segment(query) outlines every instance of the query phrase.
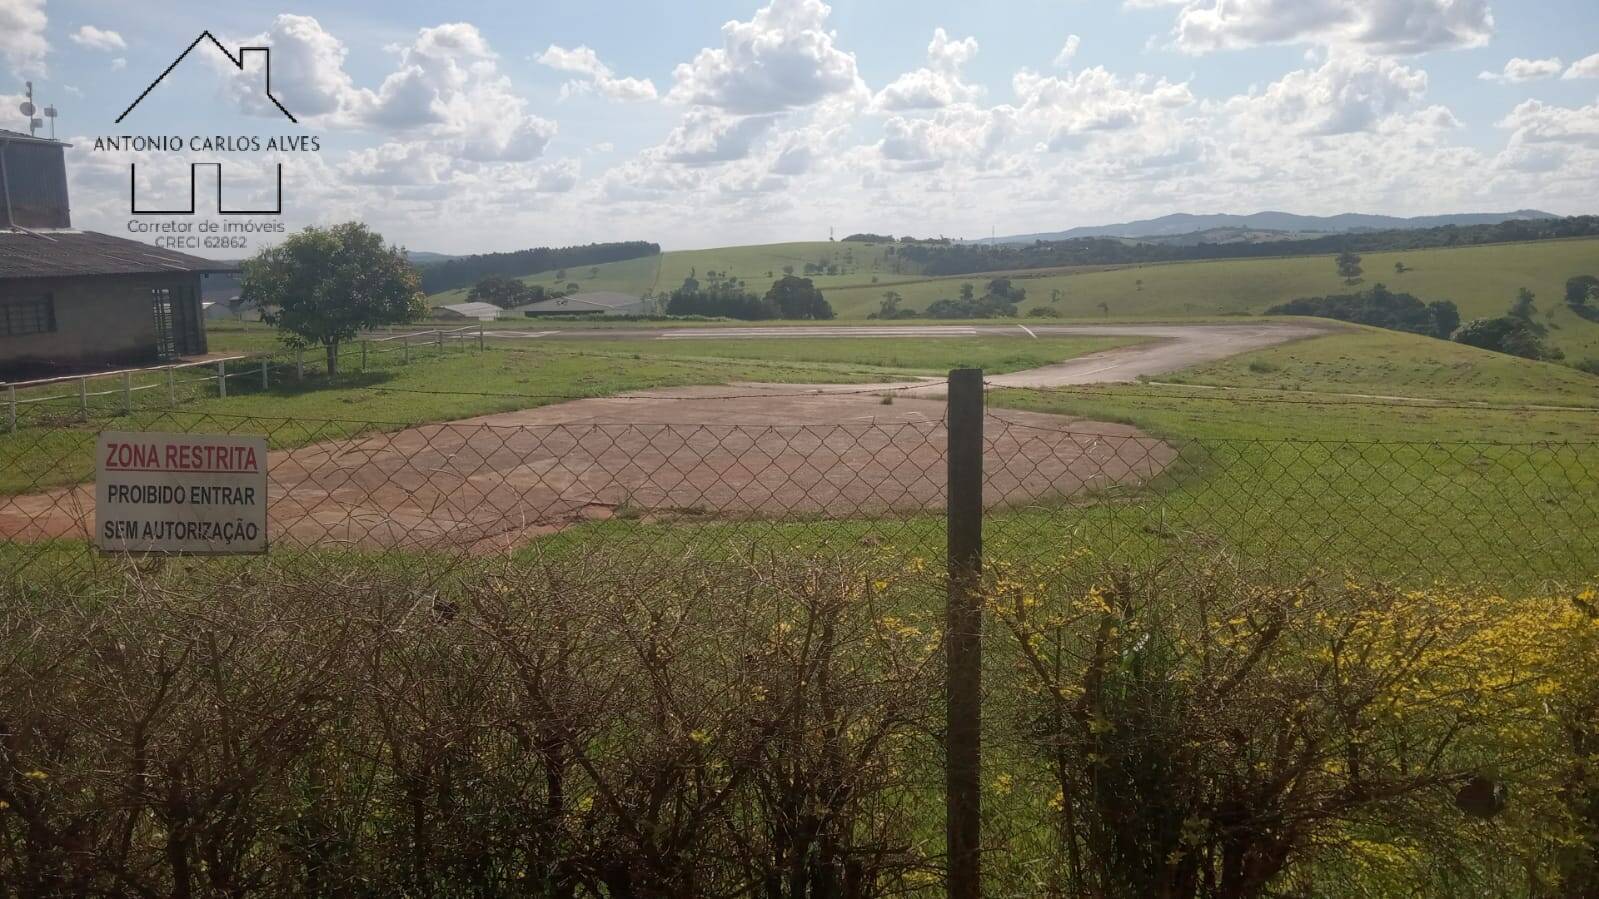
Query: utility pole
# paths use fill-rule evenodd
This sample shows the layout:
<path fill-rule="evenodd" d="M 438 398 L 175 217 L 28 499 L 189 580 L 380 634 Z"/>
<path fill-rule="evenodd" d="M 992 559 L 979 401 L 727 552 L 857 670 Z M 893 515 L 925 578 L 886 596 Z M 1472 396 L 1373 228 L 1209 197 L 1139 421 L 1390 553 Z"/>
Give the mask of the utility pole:
<path fill-rule="evenodd" d="M 949 899 L 981 899 L 981 822 L 981 593 L 984 393 L 982 369 L 951 370 L 948 381 L 947 526 L 946 711 L 946 828 Z"/>

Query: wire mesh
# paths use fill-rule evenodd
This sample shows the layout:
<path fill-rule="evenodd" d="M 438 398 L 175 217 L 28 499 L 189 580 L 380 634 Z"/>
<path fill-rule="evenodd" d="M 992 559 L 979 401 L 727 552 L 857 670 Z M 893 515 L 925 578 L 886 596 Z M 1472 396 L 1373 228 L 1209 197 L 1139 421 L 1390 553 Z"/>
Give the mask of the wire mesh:
<path fill-rule="evenodd" d="M 134 415 L 131 428 L 159 432 L 262 435 L 269 443 L 269 540 L 276 553 L 341 552 L 387 557 L 469 558 L 579 552 L 623 564 L 653 556 L 862 549 L 926 560 L 943 553 L 947 434 L 943 420 L 876 418 L 824 424 L 690 424 L 596 421 L 511 425 L 472 421 L 414 426 L 376 421 L 268 418 L 158 409 Z M 1503 582 L 1591 577 L 1599 561 L 1599 446 L 1588 443 L 1391 442 L 1156 438 L 1135 428 L 1001 409 L 988 413 L 984 427 L 985 540 L 989 558 L 1039 561 L 1086 553 L 1107 561 L 1140 562 L 1225 555 L 1293 575 L 1316 570 L 1420 581 L 1443 579 Z M 91 553 L 94 518 L 92 446 L 100 424 L 41 418 L 0 437 L 0 525 L 6 570 L 17 574 L 43 556 L 59 559 Z M 125 415 L 106 427 L 131 429 Z"/>

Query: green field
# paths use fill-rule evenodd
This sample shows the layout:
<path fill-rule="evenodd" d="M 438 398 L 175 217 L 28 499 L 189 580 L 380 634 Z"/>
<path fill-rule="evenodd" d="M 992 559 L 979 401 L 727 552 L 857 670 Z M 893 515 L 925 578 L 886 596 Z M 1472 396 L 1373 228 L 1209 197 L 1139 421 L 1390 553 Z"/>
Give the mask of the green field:
<path fill-rule="evenodd" d="M 142 378 L 160 387 L 133 393 L 135 412 L 123 415 L 120 393 L 92 399 L 90 421 L 80 422 L 75 391 L 50 388 L 64 400 L 25 407 L 19 432 L 0 436 L 0 495 L 82 481 L 93 475 L 88 450 L 101 427 L 136 430 L 193 421 L 204 414 L 260 420 L 235 425 L 244 433 L 270 433 L 273 448 L 290 448 L 369 424 L 380 430 L 542 406 L 569 398 L 606 396 L 651 388 L 756 381 L 783 383 L 883 383 L 941 374 L 954 367 L 975 366 L 998 372 L 1032 367 L 1139 341 L 1135 338 L 1099 337 L 1033 339 L 992 338 L 894 342 L 886 348 L 873 341 L 614 341 L 542 342 L 490 347 L 481 353 L 470 343 L 439 350 L 418 347 L 410 364 L 400 364 L 394 354 L 371 355 L 371 368 L 361 372 L 355 351 L 346 351 L 343 374 L 331 383 L 321 372 L 319 355 L 307 353 L 307 378 L 296 381 L 288 356 L 279 356 L 262 391 L 255 363 L 229 382 L 229 396 L 218 397 L 211 382 L 182 386 L 178 418 L 168 415 L 162 374 Z M 333 432 L 287 423 L 301 420 L 342 422 Z M 259 340 L 258 330 L 241 330 L 247 344 Z"/>
<path fill-rule="evenodd" d="M 1022 310 L 1051 305 L 1064 318 L 1092 320 L 1257 315 L 1271 305 L 1298 297 L 1349 291 L 1337 276 L 1330 256 L 1269 259 L 1227 260 L 1071 270 L 1038 270 L 1007 273 L 1029 292 Z M 1427 300 L 1450 299 L 1458 304 L 1464 319 L 1502 314 L 1521 286 L 1534 290 L 1552 341 L 1574 361 L 1599 357 L 1599 325 L 1574 316 L 1562 303 L 1564 280 L 1574 274 L 1599 273 L 1599 238 L 1365 254 L 1363 288 L 1379 282 Z M 760 291 L 769 283 L 768 271 L 780 274 L 783 264 L 802 270 L 805 261 L 833 260 L 850 268 L 847 274 L 813 277 L 842 319 L 861 319 L 878 309 L 885 290 L 901 293 L 904 308 L 920 309 L 936 299 L 957 296 L 963 281 L 980 288 L 993 274 L 930 278 L 895 273 L 883 245 L 813 242 L 663 253 L 660 257 L 600 265 L 598 276 L 590 280 L 587 270 L 566 273 L 584 288 L 638 293 L 676 288 L 691 271 L 729 271 Z M 465 289 L 430 297 L 434 304 L 464 300 Z M 553 273 L 538 273 L 523 280 L 557 286 Z M 1393 272 L 1399 260 L 1412 270 L 1400 275 Z M 1064 293 L 1059 303 L 1050 304 L 1052 290 Z"/>
<path fill-rule="evenodd" d="M 805 263 L 830 264 L 838 267 L 838 275 L 809 275 L 822 288 L 869 284 L 874 277 L 884 282 L 896 279 L 893 260 L 885 255 L 886 244 L 815 241 L 668 252 L 656 256 L 599 265 L 594 276 L 589 268 L 567 268 L 565 279 L 557 278 L 555 271 L 536 273 L 520 278 L 527 283 L 562 289 L 568 283 L 578 283 L 582 290 L 604 290 L 638 294 L 675 289 L 692 273 L 703 281 L 708 270 L 744 279 L 752 289 L 763 292 L 773 279 L 782 276 L 784 266 L 792 266 L 796 274 L 804 275 Z M 428 301 L 433 305 L 464 301 L 469 288 L 462 288 L 432 295 Z"/>
<path fill-rule="evenodd" d="M 1329 256 L 1177 263 L 1061 274 L 1012 273 L 1029 295 L 1023 310 L 1050 305 L 1051 290 L 1060 289 L 1064 297 L 1054 306 L 1064 317 L 1093 318 L 1105 315 L 1098 304 L 1105 303 L 1110 317 L 1175 317 L 1224 314 L 1260 314 L 1270 305 L 1298 297 L 1347 292 Z M 1551 340 L 1574 359 L 1599 357 L 1599 325 L 1574 316 L 1563 304 L 1564 280 L 1573 275 L 1599 272 L 1599 240 L 1587 239 L 1364 255 L 1365 287 L 1381 281 L 1394 291 L 1411 292 L 1424 300 L 1451 299 L 1459 305 L 1463 319 L 1501 315 L 1523 285 L 1537 293 L 1539 311 L 1547 316 Z M 902 283 L 891 287 L 903 296 L 906 308 L 922 308 L 935 299 L 956 296 L 961 282 L 972 281 L 979 289 L 988 276 L 972 275 Z M 842 317 L 862 317 L 878 308 L 885 287 L 875 285 L 828 290 L 827 297 Z M 1414 270 L 1395 275 L 1395 262 L 1402 261 Z"/>
<path fill-rule="evenodd" d="M 1599 378 L 1565 367 L 1541 363 L 1417 335 L 1357 326 L 1346 332 L 1288 344 L 1208 364 L 1160 379 L 1164 382 L 1267 390 L 1432 398 L 1468 402 L 1586 406 L 1599 409 Z"/>

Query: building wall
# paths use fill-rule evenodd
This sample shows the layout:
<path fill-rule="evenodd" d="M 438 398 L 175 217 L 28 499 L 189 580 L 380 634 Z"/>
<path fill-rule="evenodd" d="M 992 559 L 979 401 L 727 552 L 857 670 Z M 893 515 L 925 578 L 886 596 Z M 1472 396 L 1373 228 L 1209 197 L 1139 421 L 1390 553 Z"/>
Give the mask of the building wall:
<path fill-rule="evenodd" d="M 71 226 L 62 144 L 0 139 L 0 200 L 0 226 L 17 225 L 32 228 L 67 228 Z"/>
<path fill-rule="evenodd" d="M 0 336 L 0 377 L 21 377 L 67 371 L 153 363 L 157 361 L 155 320 L 149 291 L 155 287 L 189 288 L 185 301 L 193 305 L 188 321 L 198 321 L 198 342 L 181 338 L 182 317 L 175 315 L 174 328 L 179 335 L 179 352 L 205 352 L 203 317 L 199 308 L 199 276 L 192 273 L 0 280 L 0 302 L 50 295 L 54 301 L 55 332 L 14 336 Z"/>

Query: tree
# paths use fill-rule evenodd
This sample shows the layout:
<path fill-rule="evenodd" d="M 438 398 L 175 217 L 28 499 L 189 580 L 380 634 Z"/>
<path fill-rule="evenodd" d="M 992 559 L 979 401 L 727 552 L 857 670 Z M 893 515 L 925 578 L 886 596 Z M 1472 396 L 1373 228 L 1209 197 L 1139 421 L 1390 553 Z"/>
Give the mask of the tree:
<path fill-rule="evenodd" d="M 499 276 L 489 276 L 479 281 L 469 292 L 467 296 L 468 301 L 477 302 L 486 302 L 507 309 L 545 299 L 546 292 L 543 285 L 528 285 L 516 279 Z"/>
<path fill-rule="evenodd" d="M 973 285 L 968 282 L 962 284 L 959 290 L 959 296 L 961 300 L 970 301 L 975 299 L 975 291 Z"/>
<path fill-rule="evenodd" d="M 793 275 L 795 270 L 793 265 L 784 265 L 782 268 L 782 272 L 786 275 Z"/>
<path fill-rule="evenodd" d="M 902 297 L 895 291 L 890 290 L 883 293 L 879 314 L 880 318 L 888 319 L 897 317 Z"/>
<path fill-rule="evenodd" d="M 1527 288 L 1523 287 L 1518 290 L 1517 297 L 1512 303 L 1507 314 L 1511 317 L 1521 320 L 1531 325 L 1536 312 L 1535 301 L 1535 294 Z"/>
<path fill-rule="evenodd" d="M 1478 319 L 1461 326 L 1454 336 L 1455 341 L 1466 345 L 1540 361 L 1555 361 L 1564 357 L 1563 352 L 1546 344 L 1540 333 L 1532 323 L 1517 316 L 1508 315 L 1495 318 Z"/>
<path fill-rule="evenodd" d="M 1565 283 L 1565 303 L 1572 307 L 1581 307 L 1586 306 L 1591 302 L 1599 303 L 1599 278 L 1592 275 L 1579 275 L 1568 279 Z"/>
<path fill-rule="evenodd" d="M 591 280 L 598 277 L 599 272 L 598 266 L 590 267 L 589 276 Z"/>
<path fill-rule="evenodd" d="M 786 276 L 775 281 L 765 297 L 766 301 L 776 307 L 780 318 L 787 319 L 814 319 L 825 320 L 834 318 L 834 311 L 810 279 L 791 276 Z"/>
<path fill-rule="evenodd" d="M 1411 269 L 1402 261 L 1396 261 L 1394 267 L 1395 274 L 1403 275 Z"/>
<path fill-rule="evenodd" d="M 1059 288 L 1052 288 L 1050 292 L 1050 302 L 1053 304 L 1057 303 L 1063 298 L 1063 291 Z"/>
<path fill-rule="evenodd" d="M 566 280 L 567 274 L 565 268 L 561 268 L 556 271 L 554 278 L 558 281 Z"/>
<path fill-rule="evenodd" d="M 1109 314 L 1109 308 L 1107 302 L 1101 302 L 1096 304 L 1106 318 Z"/>
<path fill-rule="evenodd" d="M 1360 256 L 1346 249 L 1336 257 L 1336 265 L 1339 276 L 1345 280 L 1346 284 L 1354 284 L 1359 282 L 1363 273 Z"/>
<path fill-rule="evenodd" d="M 402 248 L 384 243 L 382 236 L 356 221 L 325 228 L 309 227 L 243 263 L 242 297 L 272 311 L 262 318 L 279 329 L 288 345 L 302 347 L 320 344 L 325 348 L 329 376 L 337 375 L 338 345 L 357 336 L 362 330 L 382 325 L 404 323 L 421 317 L 426 311 L 418 275 Z"/>
<path fill-rule="evenodd" d="M 1432 335 L 1441 339 L 1449 339 L 1460 326 L 1460 317 L 1458 308 L 1453 301 L 1443 300 L 1428 303 L 1426 308 L 1432 323 Z"/>

